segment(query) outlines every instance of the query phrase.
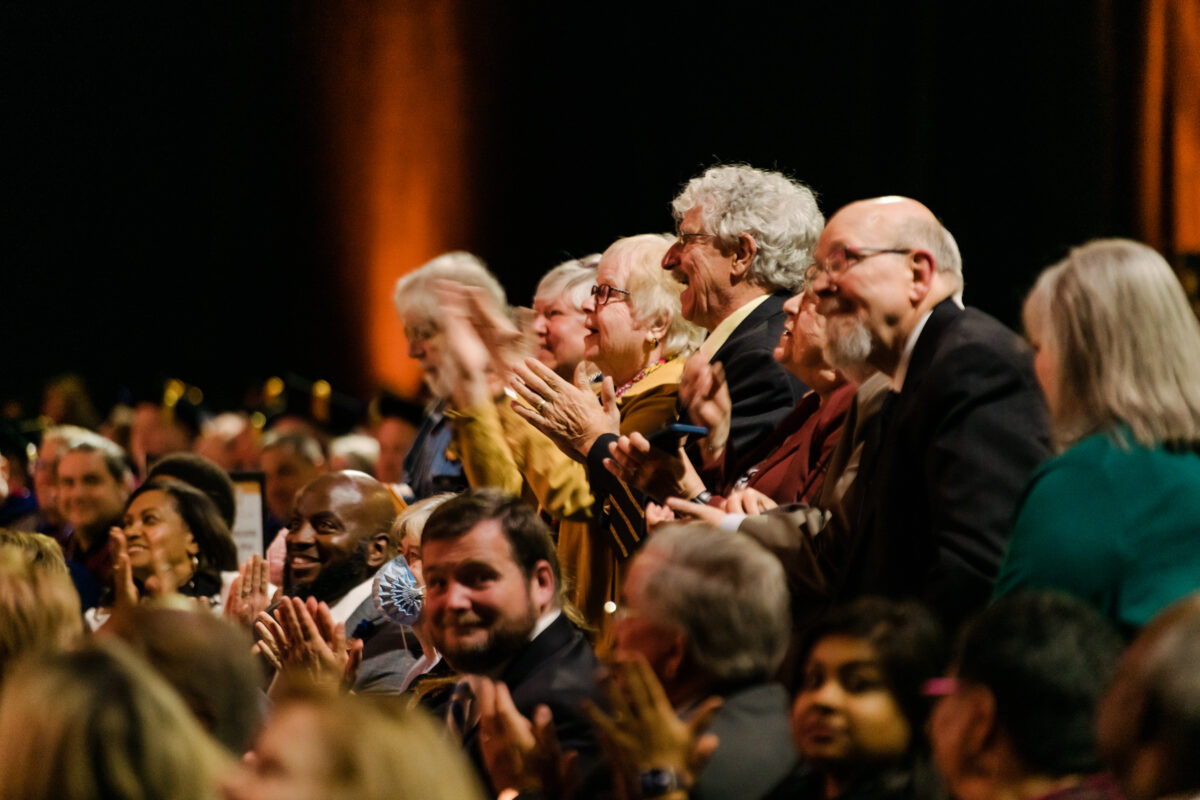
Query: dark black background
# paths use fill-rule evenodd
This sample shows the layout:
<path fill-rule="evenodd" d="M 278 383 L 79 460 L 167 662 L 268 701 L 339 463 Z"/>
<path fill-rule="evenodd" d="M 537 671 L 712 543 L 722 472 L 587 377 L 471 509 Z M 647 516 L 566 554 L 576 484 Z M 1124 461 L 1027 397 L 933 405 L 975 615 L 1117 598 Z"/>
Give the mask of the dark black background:
<path fill-rule="evenodd" d="M 1134 235 L 1132 147 L 1137 33 L 1135 3 L 1086 0 L 1039 2 L 804 2 L 767 4 L 478 2 L 457 3 L 469 81 L 472 209 L 465 209 L 461 246 L 478 252 L 504 280 L 514 301 L 527 302 L 538 275 L 565 257 L 601 250 L 617 236 L 671 228 L 668 202 L 686 180 L 714 162 L 738 161 L 785 171 L 814 187 L 827 214 L 852 199 L 894 192 L 924 200 L 960 240 L 969 302 L 1015 325 L 1020 299 L 1037 271 L 1074 244 L 1098 235 Z M 332 15 L 361 13 L 371 3 L 258 0 L 234 3 L 6 4 L 0 12 L 4 110 L 3 322 L 6 362 L 0 396 L 35 406 L 45 378 L 68 369 L 85 373 L 105 409 L 121 392 L 171 373 L 199 385 L 220 405 L 236 403 L 249 382 L 284 371 L 327 378 L 350 392 L 371 390 L 356 349 L 355 309 L 338 299 L 339 245 L 316 57 Z"/>

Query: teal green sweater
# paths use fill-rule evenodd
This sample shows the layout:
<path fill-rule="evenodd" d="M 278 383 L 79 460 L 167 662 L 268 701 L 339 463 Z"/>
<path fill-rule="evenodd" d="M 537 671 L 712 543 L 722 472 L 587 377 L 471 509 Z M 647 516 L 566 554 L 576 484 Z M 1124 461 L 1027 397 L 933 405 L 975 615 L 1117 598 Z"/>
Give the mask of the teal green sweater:
<path fill-rule="evenodd" d="M 1171 453 L 1160 447 L 1149 449 L 1135 444 L 1124 450 L 1104 433 L 1086 439 L 1035 469 L 1020 502 L 994 592 L 994 598 L 1025 588 L 1056 588 L 1085 599 L 1128 633 L 1142 626 L 1162 608 L 1200 586 L 1200 456 L 1195 452 Z"/>

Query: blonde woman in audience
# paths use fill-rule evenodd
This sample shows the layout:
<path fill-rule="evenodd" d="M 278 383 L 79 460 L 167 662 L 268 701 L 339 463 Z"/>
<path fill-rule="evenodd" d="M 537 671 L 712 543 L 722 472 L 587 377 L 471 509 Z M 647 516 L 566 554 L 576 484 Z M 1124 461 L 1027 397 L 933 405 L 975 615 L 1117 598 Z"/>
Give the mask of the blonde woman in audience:
<path fill-rule="evenodd" d="M 1051 412 L 1055 441 L 1061 453 L 1035 469 L 1018 506 L 1009 546 L 996 583 L 997 597 L 1027 587 L 1058 588 L 1082 598 L 1129 632 L 1142 626 L 1162 608 L 1200 586 L 1200 368 L 1200 326 L 1175 275 L 1165 260 L 1150 247 L 1127 239 L 1096 240 L 1072 250 L 1066 259 L 1044 271 L 1025 302 L 1024 319 L 1027 334 L 1036 352 L 1035 369 Z"/>
<path fill-rule="evenodd" d="M 287 797 L 291 800 L 483 800 L 482 792 L 465 757 L 447 741 L 444 729 L 420 710 L 404 711 L 378 698 L 376 704 L 359 695 L 332 696 L 324 692 L 291 689 L 280 700 L 241 769 L 224 783 L 224 800 L 270 800 Z"/>
<path fill-rule="evenodd" d="M 81 634 L 83 628 L 78 595 L 69 577 L 60 547 L 50 538 L 40 534 L 0 530 L 0 683 L 4 682 L 9 666 L 20 656 L 33 653 L 38 654 L 60 650 Z"/>
<path fill-rule="evenodd" d="M 205 734 L 177 694 L 153 670 L 122 645 L 112 640 L 93 643 L 79 650 L 23 661 L 5 682 L 0 698 L 0 794 L 6 800 L 146 800 L 153 797 L 174 800 L 217 800 L 219 779 L 230 766 L 221 749 Z"/>

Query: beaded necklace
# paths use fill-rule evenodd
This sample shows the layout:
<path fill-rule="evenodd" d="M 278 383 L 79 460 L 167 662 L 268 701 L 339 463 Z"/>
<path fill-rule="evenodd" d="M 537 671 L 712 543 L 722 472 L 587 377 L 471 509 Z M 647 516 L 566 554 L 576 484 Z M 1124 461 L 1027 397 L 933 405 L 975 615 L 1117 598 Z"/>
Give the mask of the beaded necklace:
<path fill-rule="evenodd" d="M 617 398 L 621 397 L 628 389 L 666 363 L 667 359 L 663 358 L 645 368 L 631 379 L 620 387 L 616 389 L 615 394 Z"/>

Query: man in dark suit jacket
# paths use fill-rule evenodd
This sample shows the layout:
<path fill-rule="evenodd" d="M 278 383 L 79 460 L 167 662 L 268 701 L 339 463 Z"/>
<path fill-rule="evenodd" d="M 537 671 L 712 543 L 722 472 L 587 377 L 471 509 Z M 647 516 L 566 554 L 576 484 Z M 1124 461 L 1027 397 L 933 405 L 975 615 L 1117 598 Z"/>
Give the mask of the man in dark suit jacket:
<path fill-rule="evenodd" d="M 493 489 L 470 490 L 442 504 L 430 515 L 422 533 L 422 561 L 426 590 L 424 613 L 434 643 L 450 666 L 463 676 L 451 700 L 447 724 L 459 738 L 493 796 L 506 785 L 493 786 L 480 749 L 478 726 L 479 709 L 475 697 L 482 677 L 505 683 L 517 709 L 525 718 L 532 718 L 538 705 L 548 705 L 553 715 L 556 733 L 564 751 L 575 750 L 585 770 L 594 763 L 599 751 L 595 735 L 581 708 L 585 699 L 600 704 L 596 676 L 598 663 L 583 633 L 565 616 L 562 606 L 562 587 L 555 547 L 548 529 L 535 510 L 514 497 Z"/>
<path fill-rule="evenodd" d="M 986 603 L 1003 554 L 1014 505 L 1031 470 L 1049 454 L 1049 422 L 1027 349 L 1017 336 L 986 314 L 961 307 L 962 263 L 953 237 L 924 205 L 907 198 L 889 197 L 852 203 L 833 216 L 818 241 L 811 276 L 828 324 L 828 361 L 843 370 L 858 371 L 871 366 L 889 377 L 892 389 L 866 438 L 852 508 L 847 509 L 851 541 L 835 593 L 842 599 L 868 593 L 922 598 L 952 627 Z"/>
<path fill-rule="evenodd" d="M 780 174 L 742 166 L 714 167 L 690 181 L 672 203 L 679 238 L 663 258 L 663 267 L 686 287 L 681 295 L 682 315 L 710 332 L 699 352 L 709 361 L 723 364 L 732 403 L 730 442 L 736 453 L 748 454 L 795 406 L 807 388 L 771 357 L 784 326 L 783 302 L 800 289 L 823 219 L 810 189 Z"/>

